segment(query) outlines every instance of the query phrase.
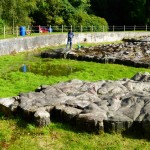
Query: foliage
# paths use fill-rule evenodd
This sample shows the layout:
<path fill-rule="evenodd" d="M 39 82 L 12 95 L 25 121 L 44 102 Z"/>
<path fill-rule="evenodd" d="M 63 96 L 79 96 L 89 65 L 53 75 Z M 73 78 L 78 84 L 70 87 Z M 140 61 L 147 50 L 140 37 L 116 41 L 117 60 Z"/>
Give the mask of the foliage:
<path fill-rule="evenodd" d="M 127 1 L 126 10 L 126 14 L 128 18 L 128 22 L 131 22 L 131 24 L 135 24 L 136 21 L 136 24 L 140 25 L 144 25 L 148 23 L 147 20 L 147 16 L 148 18 L 147 14 L 147 10 L 146 8 L 147 4 L 147 0 L 140 0 L 132 1 L 134 0 L 129 0 Z"/>
<path fill-rule="evenodd" d="M 77 26 L 79 22 L 79 24 L 87 24 L 92 27 L 93 20 L 89 21 L 91 15 L 95 17 L 100 17 L 100 24 L 103 24 L 102 18 L 107 21 L 109 25 L 146 25 L 150 24 L 150 18 L 149 14 L 150 2 L 149 0 L 114 0 L 112 4 L 112 0 L 26 0 L 26 2 L 23 0 L 0 0 L 1 3 L 0 8 L 0 20 L 2 20 L 9 26 L 14 26 L 31 25 L 29 24 L 47 26 L 52 25 L 73 25 Z M 81 20 L 78 19 L 81 18 Z"/>
<path fill-rule="evenodd" d="M 0 28 L 3 28 L 4 26 L 4 20 L 0 19 Z"/>
<path fill-rule="evenodd" d="M 24 0 L 4 0 L 6 1 L 2 1 L 1 6 L 3 10 L 2 9 L 2 13 L 1 17 L 4 21 L 5 19 L 5 23 L 10 26 L 17 25 L 19 26 L 26 25 L 30 24 L 32 21 L 32 20 L 29 16 L 29 15 L 36 7 L 36 1 L 34 0 L 27 0 L 27 2 L 24 2 Z"/>
<path fill-rule="evenodd" d="M 82 12 L 80 9 L 79 11 L 75 13 L 72 17 L 69 18 L 68 23 L 69 24 L 74 26 L 75 27 L 79 27 L 78 30 L 76 28 L 76 32 L 77 31 L 80 31 L 80 26 L 83 26 L 83 30 L 82 31 L 108 31 L 108 25 L 105 19 L 103 18 L 98 17 L 93 15 L 87 15 L 89 14 Z M 102 28 L 105 26 L 105 29 Z M 90 29 L 85 29 L 88 28 Z M 77 19 L 74 19 L 75 18 Z"/>
<path fill-rule="evenodd" d="M 0 0 L 2 1 L 2 5 L 0 7 L 0 15 L 2 19 L 6 24 L 13 27 L 17 25 L 20 26 L 26 26 L 31 24 L 35 26 L 35 25 L 50 26 L 48 25 L 58 26 L 62 25 L 67 26 L 73 25 L 74 26 L 82 25 L 91 26 L 94 24 L 93 22 L 95 19 L 91 18 L 90 7 L 90 0 L 61 0 L 28 0 L 27 3 L 24 3 L 24 0 Z M 95 21 L 96 25 L 101 26 L 101 24 L 104 24 L 100 17 L 95 17 L 97 16 L 91 15 L 98 19 Z M 105 21 L 105 25 L 107 25 L 106 19 Z"/>
<path fill-rule="evenodd" d="M 149 11 L 150 5 L 150 1 L 148 0 L 114 0 L 112 3 L 112 0 L 91 0 L 91 7 L 93 11 L 95 14 L 104 18 L 108 21 L 109 25 L 129 25 L 127 26 L 136 25 L 142 25 L 142 26 L 150 23 L 149 21 L 150 19 Z"/>
<path fill-rule="evenodd" d="M 71 5 L 79 10 L 83 10 L 81 11 L 85 12 L 83 11 L 87 12 L 88 11 L 90 6 L 91 6 L 90 1 L 91 0 L 70 0 Z"/>

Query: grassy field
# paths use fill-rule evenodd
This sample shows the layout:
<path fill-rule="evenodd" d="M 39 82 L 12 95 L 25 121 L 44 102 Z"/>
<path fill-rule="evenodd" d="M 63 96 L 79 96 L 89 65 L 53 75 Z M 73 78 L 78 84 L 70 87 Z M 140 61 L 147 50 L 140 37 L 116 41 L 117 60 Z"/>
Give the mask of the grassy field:
<path fill-rule="evenodd" d="M 15 54 L 7 56 L 0 56 L 0 97 L 10 97 L 18 95 L 21 92 L 26 92 L 33 91 L 42 84 L 54 84 L 58 82 L 66 81 L 72 79 L 77 79 L 89 81 L 106 80 L 115 80 L 123 78 L 131 78 L 135 73 L 140 72 L 150 72 L 150 69 L 129 67 L 121 65 L 111 64 L 101 64 L 90 62 L 79 62 L 74 60 L 58 59 L 43 59 L 39 57 L 39 50 L 35 50 L 30 52 Z M 35 125 L 25 122 L 20 118 L 12 118 L 14 117 L 6 118 L 1 113 L 0 118 L 0 150 L 127 150 L 149 150 L 150 144 L 148 139 L 146 139 L 132 135 L 111 134 L 103 133 L 100 135 L 91 134 L 75 131 L 77 130 L 65 125 L 58 123 L 52 123 L 45 127 L 41 128 L 35 127 Z M 24 64 L 27 68 L 27 72 L 22 72 L 22 67 Z"/>

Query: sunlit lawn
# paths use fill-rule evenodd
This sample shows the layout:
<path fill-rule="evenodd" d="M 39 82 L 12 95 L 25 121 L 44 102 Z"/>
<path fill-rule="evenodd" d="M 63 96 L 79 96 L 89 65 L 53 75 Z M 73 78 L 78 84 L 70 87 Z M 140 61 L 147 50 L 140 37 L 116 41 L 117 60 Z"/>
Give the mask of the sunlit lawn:
<path fill-rule="evenodd" d="M 72 79 L 77 79 L 89 81 L 108 80 L 117 80 L 123 78 L 131 78 L 135 73 L 140 72 L 150 72 L 150 69 L 129 67 L 121 65 L 111 64 L 102 64 L 91 62 L 79 62 L 74 60 L 58 59 L 44 59 L 40 58 L 38 54 L 39 50 L 35 51 L 26 53 L 20 53 L 15 55 L 5 56 L 1 56 L 0 61 L 0 97 L 9 97 L 18 95 L 21 92 L 26 92 L 33 91 L 42 84 L 53 84 L 59 82 L 66 81 Z M 76 129 L 60 123 L 50 123 L 47 127 L 41 128 L 35 127 L 34 124 L 29 124 L 25 122 L 19 118 L 6 118 L 1 114 L 0 125 L 0 149 L 3 150 L 56 150 L 123 150 L 149 150 L 150 144 L 147 139 L 137 139 L 133 136 L 128 137 L 127 135 L 115 134 L 110 134 L 104 133 L 100 135 L 90 134 L 76 131 Z M 23 64 L 27 66 L 27 72 L 22 72 L 22 66 Z"/>

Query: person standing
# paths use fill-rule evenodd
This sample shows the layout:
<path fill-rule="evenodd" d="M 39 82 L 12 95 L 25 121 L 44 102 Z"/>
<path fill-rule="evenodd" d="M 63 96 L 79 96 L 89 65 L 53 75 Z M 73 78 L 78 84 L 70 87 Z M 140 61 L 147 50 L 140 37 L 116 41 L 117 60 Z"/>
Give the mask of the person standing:
<path fill-rule="evenodd" d="M 68 36 L 66 48 L 67 48 L 67 50 L 69 45 L 71 50 L 72 48 L 72 40 L 74 36 L 74 34 L 70 29 L 68 32 Z"/>

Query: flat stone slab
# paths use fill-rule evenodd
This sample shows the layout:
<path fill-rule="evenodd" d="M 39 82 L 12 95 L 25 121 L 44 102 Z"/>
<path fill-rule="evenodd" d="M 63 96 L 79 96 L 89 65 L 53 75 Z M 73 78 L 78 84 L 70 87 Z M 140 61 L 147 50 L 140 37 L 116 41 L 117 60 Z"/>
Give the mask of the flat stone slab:
<path fill-rule="evenodd" d="M 44 126 L 48 125 L 51 121 L 55 120 L 61 122 L 67 123 L 74 126 L 80 130 L 84 130 L 90 132 L 110 132 L 114 131 L 119 132 L 133 128 L 137 123 L 140 124 L 138 131 L 139 130 L 145 133 L 150 133 L 150 73 L 137 73 L 130 79 L 121 79 L 116 81 L 106 80 L 99 81 L 95 82 L 88 82 L 75 79 L 65 82 L 61 82 L 57 84 L 51 85 L 43 85 L 34 90 L 38 92 L 21 93 L 17 96 L 12 98 L 0 98 L 0 104 L 1 112 L 8 115 L 8 112 L 16 115 L 17 114 L 30 121 L 34 121 L 38 126 Z"/>

